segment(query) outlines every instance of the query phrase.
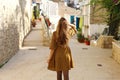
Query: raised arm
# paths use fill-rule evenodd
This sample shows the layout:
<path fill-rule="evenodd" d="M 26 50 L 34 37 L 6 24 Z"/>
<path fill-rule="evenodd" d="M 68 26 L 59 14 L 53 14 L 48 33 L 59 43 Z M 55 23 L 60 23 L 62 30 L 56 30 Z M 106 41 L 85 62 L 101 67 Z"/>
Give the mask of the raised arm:
<path fill-rule="evenodd" d="M 69 33 L 71 37 L 77 33 L 77 31 L 75 27 L 76 27 L 76 26 L 72 24 L 68 24 L 69 28 L 68 33 Z"/>
<path fill-rule="evenodd" d="M 76 33 L 77 33 L 76 26 L 72 24 L 69 24 L 69 25 L 75 32 Z"/>

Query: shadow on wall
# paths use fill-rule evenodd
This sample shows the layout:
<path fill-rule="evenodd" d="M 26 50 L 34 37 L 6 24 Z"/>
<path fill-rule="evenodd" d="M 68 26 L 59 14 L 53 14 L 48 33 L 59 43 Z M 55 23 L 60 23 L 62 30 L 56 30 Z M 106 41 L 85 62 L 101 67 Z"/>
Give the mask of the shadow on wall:
<path fill-rule="evenodd" d="M 19 28 L 19 33 L 23 34 L 20 36 L 21 45 L 23 41 L 23 40 L 28 33 L 29 32 L 30 28 L 30 17 L 27 11 L 25 10 L 27 6 L 27 1 L 25 0 L 19 0 L 19 5 L 16 6 L 16 11 L 15 9 L 16 15 L 15 13 L 17 20 L 17 21 L 19 25 L 18 24 Z M 29 30 L 28 29 L 29 26 Z M 30 4 L 31 4 L 31 3 L 30 2 Z"/>
<path fill-rule="evenodd" d="M 24 37 L 25 35 L 24 31 L 25 33 L 25 20 L 24 19 L 25 15 L 24 17 L 25 12 L 26 2 L 26 0 L 19 0 L 20 10 L 21 8 L 22 18 L 20 19 L 21 21 L 19 22 L 23 21 L 22 22 L 23 29 Z"/>
<path fill-rule="evenodd" d="M 1 41 L 2 45 L 1 43 L 2 46 L 0 48 L 1 52 L 0 50 L 0 64 L 4 63 L 5 62 L 11 58 L 13 55 L 14 57 L 15 52 L 16 54 L 17 52 L 22 45 L 23 40 L 25 36 L 28 32 L 29 30 L 27 29 L 31 27 L 29 26 L 30 24 L 29 8 L 30 4 L 29 2 L 30 2 L 29 0 L 23 0 L 19 0 L 19 5 L 16 4 L 18 3 L 14 3 L 14 7 L 15 5 L 16 7 L 14 12 L 14 8 L 11 8 L 10 5 L 1 6 L 3 5 L 0 6 L 4 8 L 1 10 L 5 10 L 2 12 L 4 12 L 4 16 L 1 18 L 3 18 L 1 24 L 2 28 L 1 32 L 2 34 Z M 26 9 L 28 9 L 28 12 L 25 12 Z M 7 13 L 9 10 L 9 14 Z M 27 1 L 28 1 L 28 5 L 27 2 Z"/>

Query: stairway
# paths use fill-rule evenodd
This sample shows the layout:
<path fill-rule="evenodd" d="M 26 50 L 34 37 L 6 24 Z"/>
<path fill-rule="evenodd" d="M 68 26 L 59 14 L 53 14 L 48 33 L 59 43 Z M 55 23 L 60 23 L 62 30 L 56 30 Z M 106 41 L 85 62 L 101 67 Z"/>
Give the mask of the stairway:
<path fill-rule="evenodd" d="M 46 28 L 45 27 L 45 23 L 43 19 L 41 20 L 43 21 L 36 21 L 36 26 L 34 27 L 32 27 L 32 29 L 28 36 L 26 37 L 24 41 L 23 46 L 44 46 L 42 45 L 47 46 L 48 46 L 50 41 L 49 40 L 49 39 Z"/>

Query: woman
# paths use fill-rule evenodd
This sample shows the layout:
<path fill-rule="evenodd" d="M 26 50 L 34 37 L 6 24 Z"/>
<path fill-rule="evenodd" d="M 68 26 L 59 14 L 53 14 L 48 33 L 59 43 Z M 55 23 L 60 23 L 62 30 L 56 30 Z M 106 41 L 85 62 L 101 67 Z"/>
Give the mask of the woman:
<path fill-rule="evenodd" d="M 64 17 L 60 18 L 60 19 L 57 26 L 57 30 L 54 32 L 53 33 L 51 42 L 50 47 L 50 55 L 48 61 L 48 69 L 51 70 L 56 71 L 57 73 L 57 80 L 62 80 L 62 74 L 63 72 L 64 80 L 69 80 L 69 71 L 72 67 L 73 69 L 73 62 L 70 48 L 69 47 L 68 43 L 71 36 L 72 34 L 73 36 L 72 32 L 76 33 L 75 27 L 73 25 L 69 25 Z"/>

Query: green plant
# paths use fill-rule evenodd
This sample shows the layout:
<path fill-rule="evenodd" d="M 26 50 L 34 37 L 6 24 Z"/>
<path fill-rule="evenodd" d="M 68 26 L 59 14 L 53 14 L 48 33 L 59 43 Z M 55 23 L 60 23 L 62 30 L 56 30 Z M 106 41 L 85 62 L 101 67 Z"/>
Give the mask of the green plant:
<path fill-rule="evenodd" d="M 85 37 L 84 39 L 84 35 L 81 34 L 83 33 L 79 32 L 77 34 L 77 38 L 79 42 L 84 42 Z"/>
<path fill-rule="evenodd" d="M 90 39 L 89 38 L 85 38 L 85 41 L 90 41 Z"/>
<path fill-rule="evenodd" d="M 38 6 L 34 6 L 33 11 L 33 15 L 35 19 L 38 19 L 40 14 L 40 12 Z"/>
<path fill-rule="evenodd" d="M 80 28 L 78 28 L 78 33 L 81 33 L 82 35 L 82 29 Z"/>
<path fill-rule="evenodd" d="M 114 36 L 115 40 L 116 39 L 118 38 L 118 29 L 120 25 L 120 0 L 91 0 L 91 5 L 93 5 L 97 4 L 101 6 L 99 9 L 99 10 L 104 9 L 106 9 L 107 13 L 108 14 L 104 15 L 108 17 L 105 19 L 108 26 L 109 26 L 109 30 L 108 35 L 110 35 Z"/>

